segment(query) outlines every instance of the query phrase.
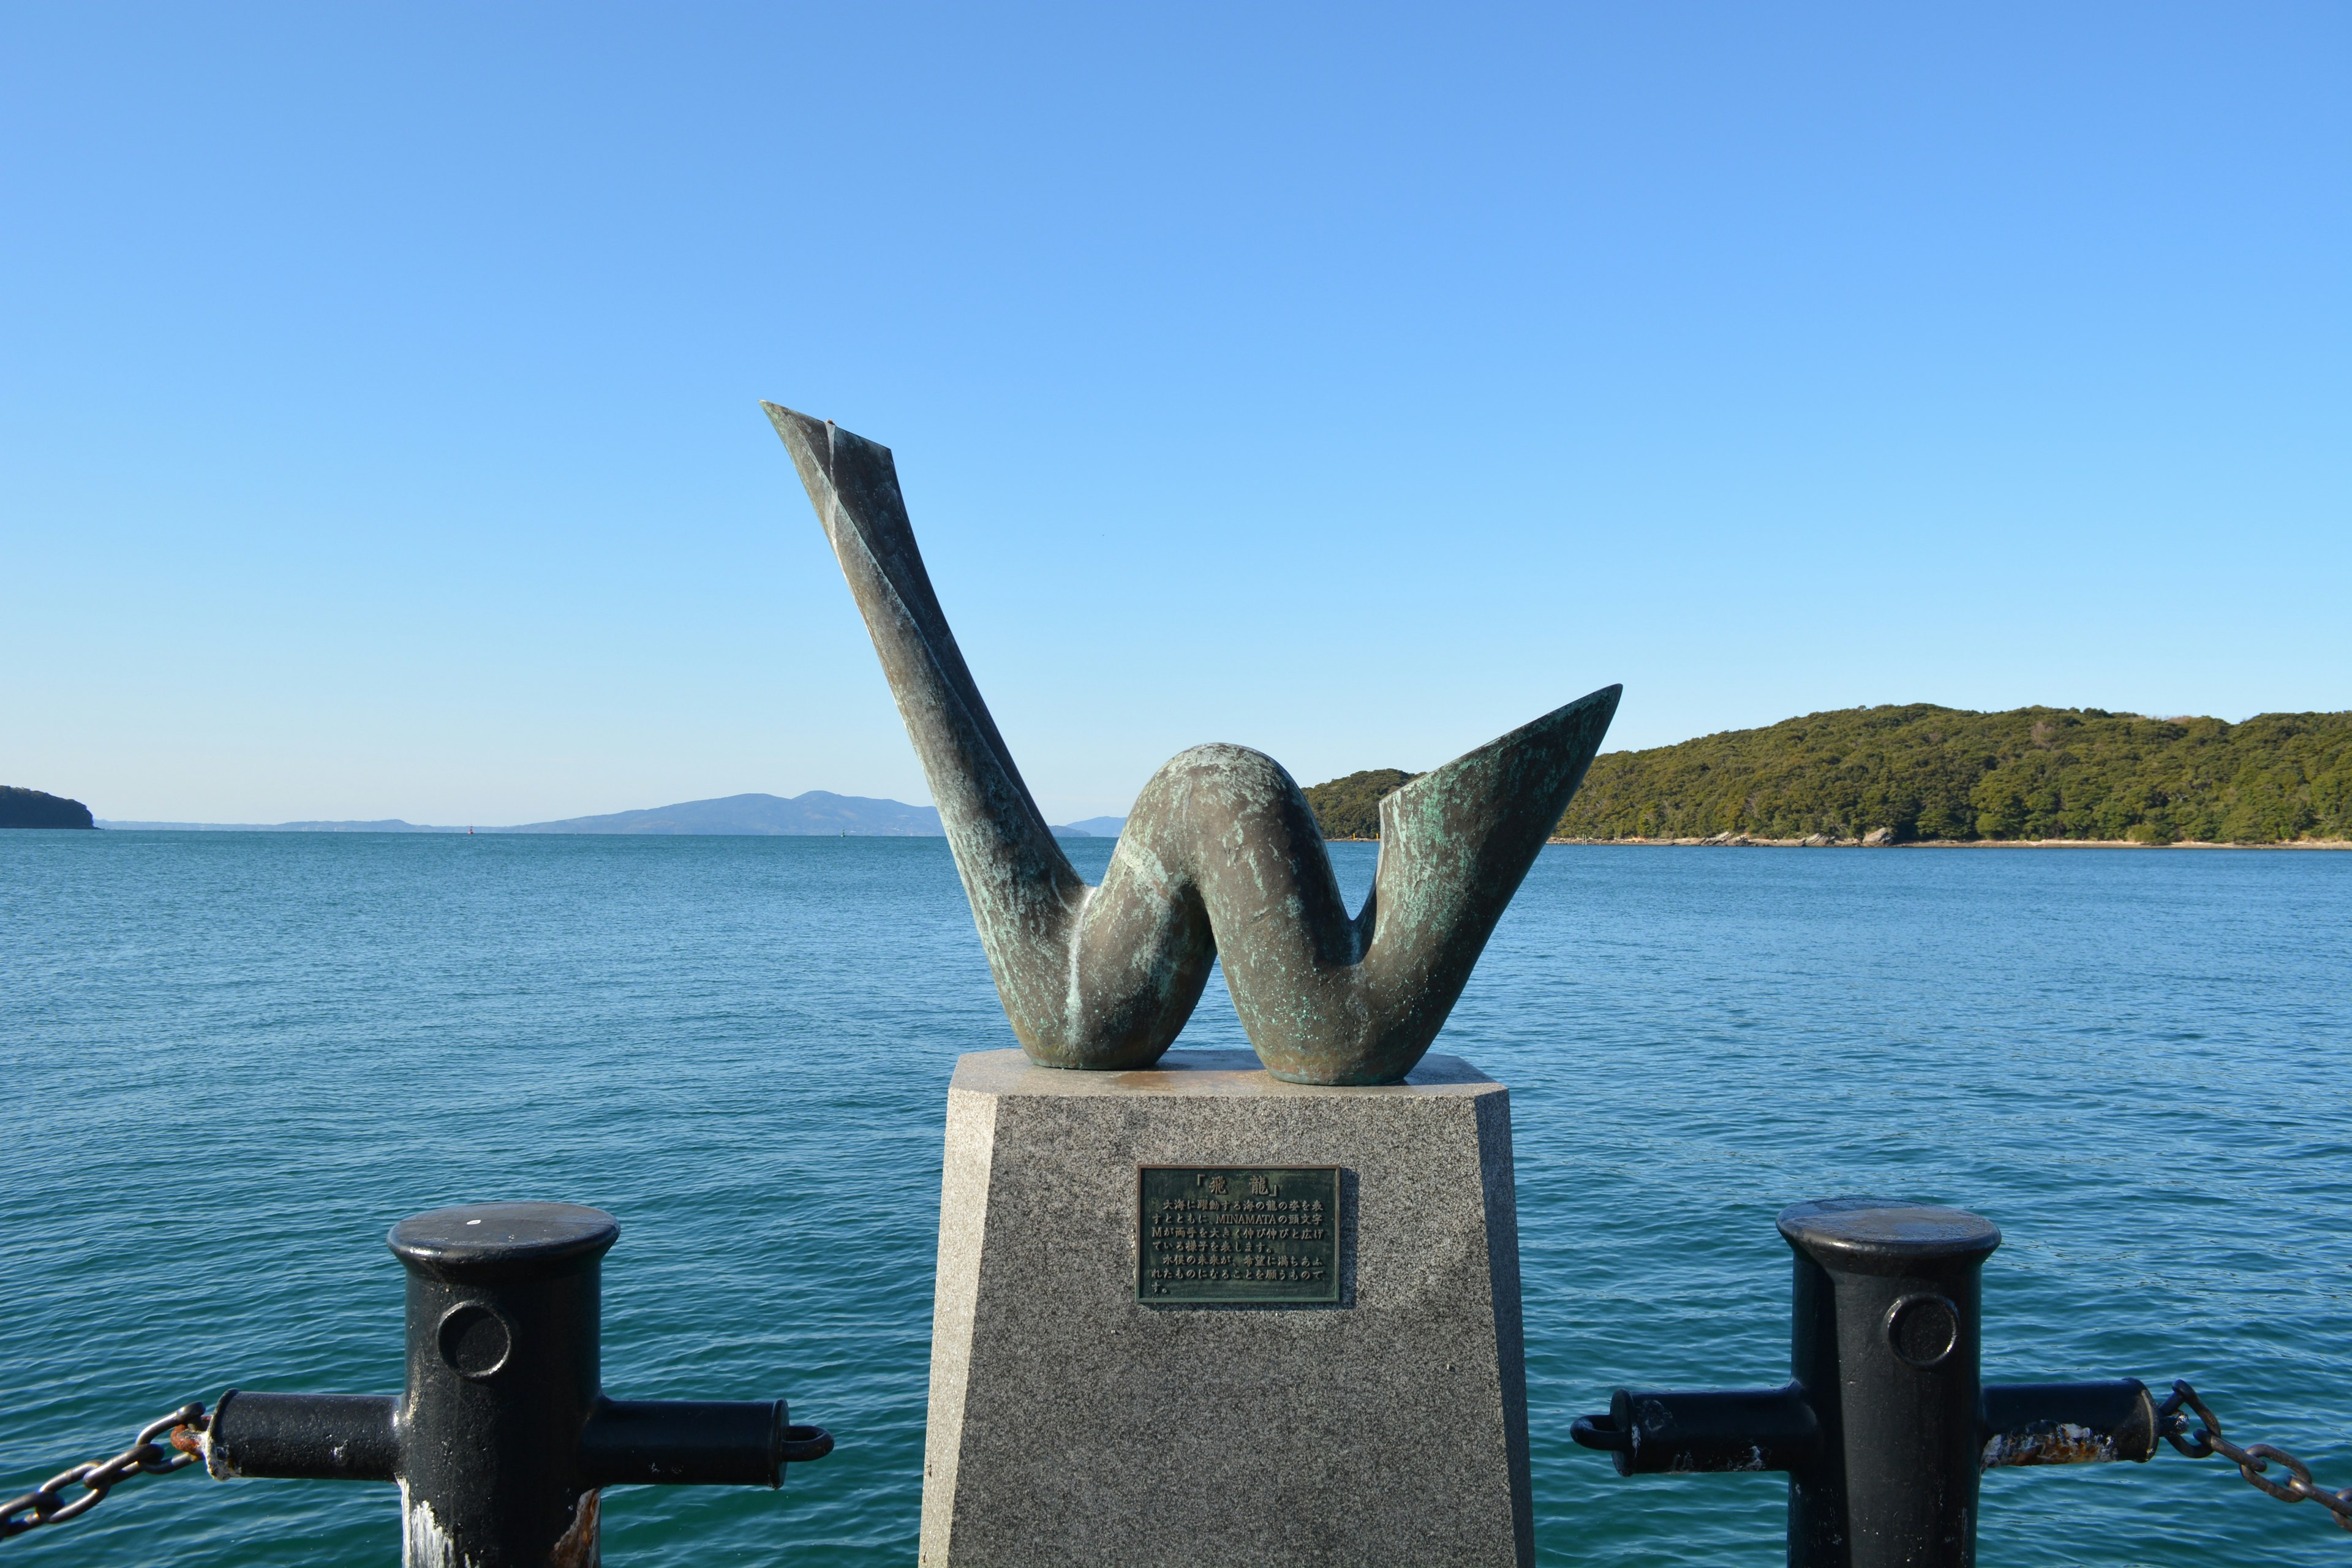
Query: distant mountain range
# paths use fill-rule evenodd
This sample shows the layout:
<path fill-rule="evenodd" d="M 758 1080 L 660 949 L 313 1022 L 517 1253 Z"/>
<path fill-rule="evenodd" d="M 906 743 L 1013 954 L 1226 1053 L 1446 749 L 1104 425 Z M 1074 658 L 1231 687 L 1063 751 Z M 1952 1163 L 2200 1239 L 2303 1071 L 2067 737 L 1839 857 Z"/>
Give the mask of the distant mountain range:
<path fill-rule="evenodd" d="M 600 816 L 515 826 L 475 826 L 418 825 L 397 819 L 365 821 L 300 821 L 274 824 L 222 824 L 98 819 L 98 827 L 123 830 L 508 834 L 942 837 L 943 829 L 937 809 L 885 799 L 840 795 L 825 791 L 811 791 L 794 797 L 749 794 Z M 1052 829 L 1058 837 L 1117 837 L 1125 818 L 1100 816 Z"/>
<path fill-rule="evenodd" d="M 131 831 L 246 832 L 433 833 L 467 833 L 468 827 L 415 825 L 400 819 L 288 822 L 276 824 L 252 824 L 97 819 L 94 826 L 102 829 Z M 511 831 L 496 827 L 478 829 L 483 832 Z"/>
<path fill-rule="evenodd" d="M 495 831 L 537 834 L 709 835 L 742 836 L 834 836 L 940 837 L 944 833 L 937 809 L 878 798 L 845 796 L 824 791 L 811 791 L 795 797 L 748 794 L 620 813 L 526 825 Z"/>

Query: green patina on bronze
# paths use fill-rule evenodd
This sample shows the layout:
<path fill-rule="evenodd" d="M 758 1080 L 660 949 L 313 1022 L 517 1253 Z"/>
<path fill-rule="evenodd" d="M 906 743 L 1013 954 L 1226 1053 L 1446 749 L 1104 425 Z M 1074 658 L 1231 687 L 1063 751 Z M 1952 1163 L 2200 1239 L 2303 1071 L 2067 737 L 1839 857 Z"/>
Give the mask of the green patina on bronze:
<path fill-rule="evenodd" d="M 1024 1051 L 1042 1066 L 1128 1071 L 1154 1063 L 1179 1034 L 1219 958 L 1244 1028 L 1270 1073 L 1292 1082 L 1359 1086 L 1402 1080 L 1428 1048 L 1465 984 L 1485 942 L 1598 752 L 1622 689 L 1603 688 L 1416 779 L 1381 802 L 1381 849 L 1371 894 L 1353 918 L 1347 913 L 1314 816 L 1291 776 L 1268 756 L 1234 744 L 1195 746 L 1164 764 L 1137 797 L 1100 887 L 1089 887 L 1072 868 L 1030 795 L 957 647 L 919 553 L 887 448 L 773 404 L 762 404 L 794 461 L 861 611 L 938 805 L 1007 1016 Z"/>
<path fill-rule="evenodd" d="M 1339 1170 L 1336 1167 L 1138 1166 L 1138 1300 L 1146 1304 L 1177 1306 L 1199 1303 L 1331 1304 L 1339 1301 Z"/>

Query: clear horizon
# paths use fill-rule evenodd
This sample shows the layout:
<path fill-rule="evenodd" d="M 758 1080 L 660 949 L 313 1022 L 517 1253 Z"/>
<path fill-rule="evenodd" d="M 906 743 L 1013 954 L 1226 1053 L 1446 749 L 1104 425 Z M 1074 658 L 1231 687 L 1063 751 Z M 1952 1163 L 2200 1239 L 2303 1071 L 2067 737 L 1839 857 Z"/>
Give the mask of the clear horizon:
<path fill-rule="evenodd" d="M 734 791 L 688 801 L 664 801 L 639 806 L 617 806 L 605 811 L 573 814 L 571 817 L 533 819 L 528 822 L 499 823 L 478 820 L 470 824 L 429 822 L 425 819 L 395 816 L 363 818 L 304 816 L 284 818 L 272 823 L 220 821 L 166 816 L 142 817 L 109 817 L 91 809 L 100 826 L 133 826 L 158 823 L 207 826 L 281 826 L 290 823 L 331 823 L 340 825 L 373 821 L 397 821 L 412 826 L 490 826 L 494 828 L 541 826 L 553 822 L 600 819 L 683 805 L 698 805 L 747 796 L 796 800 L 808 794 L 828 795 L 837 798 L 866 800 L 936 810 L 936 804 L 926 790 L 919 799 L 904 800 L 896 797 L 859 795 L 815 787 L 782 796 L 765 791 Z M 1048 813 L 1048 822 L 1056 826 L 1123 820 L 1128 811 L 1124 805 L 1118 810 L 1087 814 L 1082 816 L 1056 817 Z M 2117 717 L 2152 719 L 2161 721 L 2181 721 L 2202 718 L 2221 718 L 2218 715 L 2158 715 L 2119 712 Z M 1346 774 L 1339 774 L 1332 780 L 1310 779 L 1298 781 L 1306 787 L 1334 781 Z M 2237 724 L 2257 715 L 2248 715 L 2223 721 Z M 1632 748 L 1604 747 L 1601 754 Z M 1373 771 L 1383 764 L 1370 764 L 1366 769 L 1354 771 Z M 1811 716 L 1792 714 L 1791 718 Z M 2270 713 L 2283 710 L 2265 710 Z"/>
<path fill-rule="evenodd" d="M 893 448 L 933 578 L 973 671 L 1050 821 L 1117 814 L 1167 756 L 1211 739 L 1257 745 L 1310 783 L 1375 765 L 1425 769 L 1607 682 L 1626 684 L 1612 751 L 1883 701 L 2217 715 L 2352 709 L 2352 99 L 2340 90 L 2352 10 L 2298 3 L 2243 11 L 2159 5 L 1968 11 L 1493 8 L 1465 13 L 1225 14 L 574 8 L 562 14 L 252 4 L 191 13 L 20 8 L 0 17 L 11 323 L 0 358 L 0 780 L 82 800 L 109 820 L 533 823 L 752 792 L 929 800 L 870 647 L 759 398 L 824 415 Z"/>

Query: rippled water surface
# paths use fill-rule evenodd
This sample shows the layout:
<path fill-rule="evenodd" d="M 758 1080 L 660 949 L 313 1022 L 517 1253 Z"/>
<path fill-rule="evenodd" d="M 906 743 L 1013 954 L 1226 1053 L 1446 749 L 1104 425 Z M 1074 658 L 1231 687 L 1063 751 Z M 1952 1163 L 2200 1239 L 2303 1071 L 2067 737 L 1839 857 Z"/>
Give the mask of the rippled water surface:
<path fill-rule="evenodd" d="M 401 1381 L 401 1277 L 381 1237 L 404 1214 L 455 1202 L 544 1195 L 604 1206 L 625 1227 L 606 1268 L 605 1384 L 628 1397 L 788 1397 L 842 1439 L 835 1458 L 792 1472 L 785 1492 L 630 1488 L 606 1497 L 606 1559 L 625 1564 L 913 1563 L 944 1089 L 956 1053 L 1011 1044 L 943 840 L 0 833 L 0 1491 L 114 1449 L 143 1418 L 226 1386 L 394 1393 Z M 1541 856 L 1439 1044 L 1513 1086 L 1540 1553 L 1548 1564 L 1778 1563 L 1785 1489 L 1774 1477 L 1620 1479 L 1566 1434 L 1616 1385 L 1771 1384 L 1786 1379 L 1789 1261 L 1771 1218 L 1788 1202 L 1859 1190 L 1958 1204 L 1994 1217 L 2008 1237 L 1985 1271 L 1987 1376 L 2192 1378 L 2237 1436 L 2291 1447 L 2336 1486 L 2352 1473 L 2352 855 L 2277 852 L 1684 850 L 1554 847 Z M 2259 1497 L 2225 1466 L 2163 1455 L 2147 1466 L 1994 1473 L 1983 1489 L 1984 1563 L 2352 1563 L 2352 1542 L 2317 1513 Z M 8 1544 L 28 1564 L 392 1564 L 399 1554 L 394 1488 L 179 1476 L 131 1482 L 89 1520 Z M 1183 1044 L 1244 1044 L 1214 984 Z M 1371 846 L 1332 847 L 1352 898 L 1370 881 Z M 1110 847 L 1076 847 L 1091 876 Z"/>

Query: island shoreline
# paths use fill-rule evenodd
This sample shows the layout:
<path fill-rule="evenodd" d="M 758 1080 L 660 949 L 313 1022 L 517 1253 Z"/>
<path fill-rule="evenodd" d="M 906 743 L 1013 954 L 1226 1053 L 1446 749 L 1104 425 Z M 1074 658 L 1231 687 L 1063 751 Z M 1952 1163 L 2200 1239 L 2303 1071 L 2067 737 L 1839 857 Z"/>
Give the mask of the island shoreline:
<path fill-rule="evenodd" d="M 1865 845 L 1861 839 L 1766 838 L 1745 836 L 1720 836 L 1713 837 L 1653 838 L 1550 837 L 1546 846 L 1612 846 L 1654 847 L 1769 847 L 2023 849 L 2079 848 L 2126 850 L 2184 849 L 2189 850 L 2272 850 L 2333 851 L 2352 850 L 2352 840 L 2306 839 L 2257 843 L 2181 841 L 2164 843 L 2105 839 L 1938 839 Z M 1326 843 L 1380 843 L 1378 838 L 1333 837 Z"/>
<path fill-rule="evenodd" d="M 2083 848 L 2126 850 L 2180 849 L 2203 850 L 2352 850 L 2352 840 L 2305 839 L 2260 843 L 2240 843 L 2187 840 L 2164 843 L 2111 839 L 1937 839 L 1865 845 L 1860 839 L 1766 838 L 1745 836 L 1722 836 L 1706 838 L 1549 838 L 1549 845 L 1733 847 L 1937 848 L 1985 849 Z"/>

